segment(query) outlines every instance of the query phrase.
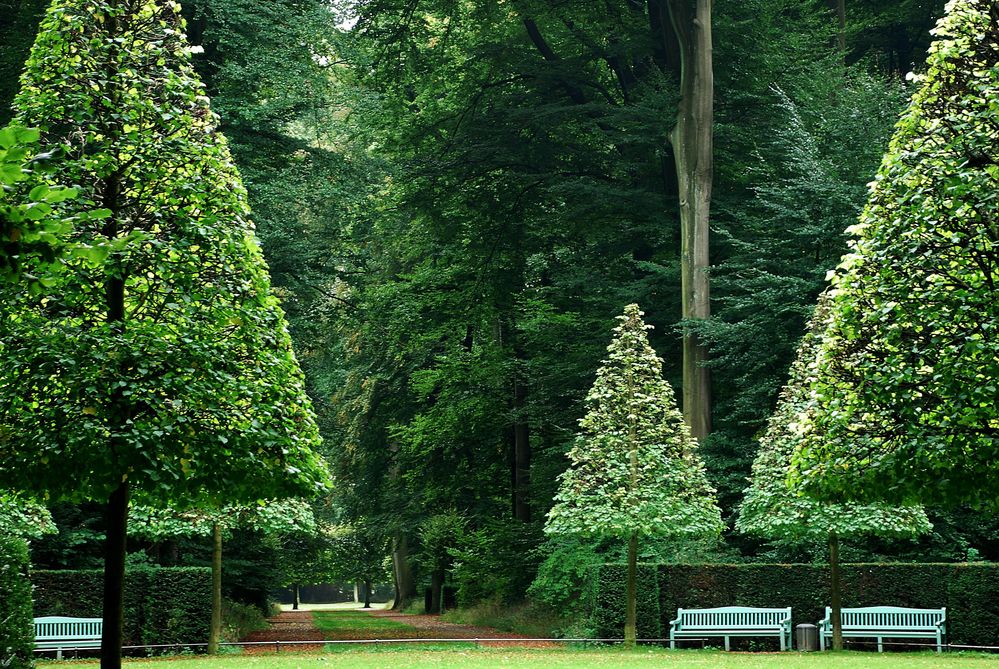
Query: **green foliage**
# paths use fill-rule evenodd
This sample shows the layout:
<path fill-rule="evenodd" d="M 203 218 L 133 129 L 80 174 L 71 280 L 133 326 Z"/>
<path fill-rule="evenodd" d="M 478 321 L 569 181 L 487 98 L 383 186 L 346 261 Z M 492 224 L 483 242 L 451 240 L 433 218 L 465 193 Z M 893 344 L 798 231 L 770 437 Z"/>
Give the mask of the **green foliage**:
<path fill-rule="evenodd" d="M 999 34 L 994 3 L 987 0 L 953 0 L 935 31 L 936 38 L 919 89 L 899 123 L 859 223 L 849 230 L 856 239 L 832 277 L 831 310 L 823 331 L 821 349 L 809 369 L 814 408 L 799 420 L 803 440 L 796 460 L 797 475 L 812 491 L 829 497 L 983 503 L 994 503 L 999 467 L 995 398 L 999 374 L 999 311 L 993 290 L 999 275 L 996 226 L 999 204 L 991 195 L 999 185 L 999 119 L 994 102 L 999 85 Z"/>
<path fill-rule="evenodd" d="M 217 524 L 226 535 L 239 526 L 269 534 L 313 533 L 316 528 L 311 506 L 305 500 L 292 498 L 279 500 L 262 500 L 250 505 L 228 505 L 216 510 L 196 510 L 176 511 L 169 509 L 141 506 L 133 507 L 130 511 L 129 533 L 156 541 L 192 536 L 212 536 L 213 528 Z"/>
<path fill-rule="evenodd" d="M 57 530 L 48 509 L 34 501 L 13 494 L 0 492 L 0 536 L 15 537 L 26 539 L 37 538 L 47 534 L 55 534 Z"/>
<path fill-rule="evenodd" d="M 102 210 L 70 212 L 64 203 L 77 197 L 78 189 L 47 183 L 46 175 L 52 172 L 59 148 L 43 153 L 39 148 L 39 130 L 15 125 L 0 128 L 0 281 L 24 280 L 31 294 L 37 294 L 56 284 L 56 278 L 50 274 L 57 259 L 68 253 L 84 261 L 94 262 L 106 255 L 108 245 L 71 244 L 66 239 L 74 224 L 105 219 L 109 212 Z"/>
<path fill-rule="evenodd" d="M 124 645 L 202 643 L 207 642 L 212 602 L 211 569 L 198 567 L 162 568 L 135 566 L 126 571 L 124 594 L 125 604 Z M 32 571 L 31 581 L 34 586 L 34 608 L 36 616 L 59 615 L 82 617 L 102 617 L 102 570 Z"/>
<path fill-rule="evenodd" d="M 27 543 L 22 539 L 0 531 L 0 667 L 7 669 L 31 669 L 34 665 L 34 633 L 32 625 L 32 590 L 28 575 L 29 561 Z"/>
<path fill-rule="evenodd" d="M 222 636 L 224 641 L 233 642 L 242 640 L 251 632 L 268 628 L 266 619 L 258 607 L 225 599 L 222 604 Z"/>
<path fill-rule="evenodd" d="M 639 572 L 650 591 L 658 592 L 658 602 L 654 604 L 650 595 L 639 590 L 639 621 L 659 610 L 661 628 L 668 633 L 668 621 L 674 617 L 678 608 L 701 608 L 721 606 L 792 607 L 793 625 L 805 623 L 813 624 L 824 616 L 824 607 L 829 605 L 829 572 L 825 565 L 787 564 L 762 564 L 728 565 L 691 564 L 687 565 L 642 565 Z M 843 607 L 886 605 L 931 608 L 947 607 L 948 642 L 956 644 L 995 645 L 999 640 L 999 582 L 996 578 L 999 566 L 991 564 L 846 564 L 842 566 Z M 599 635 L 617 635 L 624 619 L 624 609 L 620 602 L 626 575 L 624 565 L 606 565 L 594 573 L 598 589 L 596 616 Z"/>
<path fill-rule="evenodd" d="M 880 504 L 832 504 L 814 500 L 789 485 L 788 474 L 797 444 L 796 421 L 800 414 L 815 410 L 807 385 L 808 366 L 814 360 L 821 342 L 821 331 L 829 311 L 829 298 L 823 293 L 808 330 L 800 345 L 797 358 L 791 368 L 789 381 L 783 390 L 776 410 L 760 440 L 760 449 L 753 465 L 751 482 L 740 507 L 736 527 L 741 531 L 778 539 L 802 540 L 826 537 L 833 534 L 843 538 L 869 534 L 898 537 L 913 536 L 928 532 L 932 527 L 921 507 Z"/>
<path fill-rule="evenodd" d="M 551 534 L 574 534 L 603 537 L 711 535 L 721 531 L 720 515 L 696 452 L 696 443 L 691 437 L 676 406 L 671 386 L 662 378 L 662 361 L 649 344 L 641 312 L 635 304 L 627 306 L 608 350 L 609 355 L 597 373 L 597 378 L 587 397 L 588 414 L 579 422 L 583 431 L 569 455 L 572 465 L 561 477 L 561 487 L 549 516 L 545 531 Z"/>
<path fill-rule="evenodd" d="M 364 526 L 341 525 L 324 528 L 323 537 L 328 552 L 326 557 L 329 568 L 327 574 L 332 582 L 348 582 L 369 581 L 375 584 L 388 575 L 386 560 L 388 552 L 385 538 L 372 528 Z"/>
<path fill-rule="evenodd" d="M 592 576 L 595 569 L 606 562 L 597 545 L 592 541 L 583 540 L 575 536 L 550 537 L 542 549 L 545 556 L 537 571 L 537 575 L 527 591 L 528 596 L 533 600 L 547 605 L 554 609 L 571 613 L 588 612 L 594 610 L 595 585 Z"/>
<path fill-rule="evenodd" d="M 618 565 L 607 565 L 593 570 L 590 574 L 590 578 L 596 581 L 594 586 L 596 593 L 593 599 L 595 606 L 592 616 L 598 638 L 619 638 L 625 617 L 625 584 L 626 568 Z M 663 631 L 669 631 L 668 621 L 672 618 L 666 616 L 666 610 L 661 609 L 661 602 L 659 570 L 658 565 L 640 563 L 636 573 L 636 583 L 637 639 L 664 639 Z"/>
<path fill-rule="evenodd" d="M 19 123 L 40 128 L 43 143 L 64 148 L 52 178 L 79 188 L 74 205 L 83 210 L 99 205 L 109 213 L 105 219 L 76 225 L 68 238 L 73 244 L 106 249 L 96 259 L 71 258 L 59 266 L 49 291 L 37 297 L 5 285 L 0 352 L 8 362 L 0 373 L 0 478 L 12 487 L 66 499 L 105 498 L 125 480 L 150 498 L 183 506 L 210 506 L 222 496 L 230 502 L 315 493 L 327 481 L 324 466 L 313 450 L 319 438 L 281 311 L 270 292 L 267 272 L 252 231 L 244 191 L 202 87 L 194 74 L 176 2 L 124 4 L 91 0 L 57 0 L 44 19 L 17 100 Z"/>
<path fill-rule="evenodd" d="M 487 520 L 477 529 L 463 529 L 458 542 L 449 552 L 454 562 L 451 572 L 452 581 L 457 588 L 456 598 L 459 607 L 468 607 L 477 602 L 491 602 L 495 605 L 510 604 L 526 590 L 536 569 L 537 527 L 513 519 Z"/>

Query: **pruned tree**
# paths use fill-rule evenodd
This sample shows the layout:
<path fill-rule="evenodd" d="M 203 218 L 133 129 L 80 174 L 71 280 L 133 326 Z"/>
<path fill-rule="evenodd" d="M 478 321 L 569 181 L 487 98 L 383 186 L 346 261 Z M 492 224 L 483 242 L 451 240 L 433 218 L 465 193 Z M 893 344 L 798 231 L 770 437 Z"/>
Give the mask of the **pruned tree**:
<path fill-rule="evenodd" d="M 217 509 L 177 511 L 140 506 L 133 509 L 129 533 L 155 542 L 185 537 L 209 537 L 212 543 L 212 565 L 213 597 L 208 648 L 209 655 L 217 653 L 222 631 L 222 560 L 224 539 L 237 528 L 247 528 L 271 535 L 312 534 L 317 530 L 311 506 L 302 499 L 285 499 L 281 500 L 265 500 L 249 505 L 228 505 Z"/>
<path fill-rule="evenodd" d="M 786 541 L 800 541 L 814 539 L 828 543 L 829 553 L 833 634 L 833 648 L 839 651 L 843 648 L 839 554 L 839 539 L 872 535 L 884 537 L 910 537 L 930 531 L 932 527 L 921 506 L 906 505 L 900 506 L 878 503 L 832 503 L 817 501 L 788 485 L 788 474 L 795 449 L 799 439 L 795 430 L 798 416 L 813 409 L 814 398 L 809 395 L 807 383 L 808 366 L 818 352 L 822 328 L 829 311 L 828 295 L 822 294 L 809 328 L 799 347 L 797 358 L 791 368 L 788 383 L 783 389 L 776 409 L 759 441 L 759 450 L 753 465 L 751 483 L 746 490 L 735 527 L 743 532 Z"/>
<path fill-rule="evenodd" d="M 821 346 L 807 373 L 815 407 L 799 420 L 802 435 L 793 473 L 809 490 L 828 498 L 985 504 L 995 503 L 999 484 L 999 420 L 995 402 L 999 378 L 999 304 L 994 297 L 999 278 L 999 202 L 992 196 L 999 186 L 999 117 L 994 106 L 999 84 L 999 4 L 993 0 L 952 0 L 936 29 L 925 75 L 913 77 L 921 84 L 898 125 L 858 225 L 852 226 L 852 249 L 833 274 L 829 318 L 823 330 Z"/>
<path fill-rule="evenodd" d="M 608 353 L 586 398 L 588 412 L 580 421 L 581 431 L 568 455 L 572 464 L 561 476 L 561 483 L 545 527 L 546 533 L 618 538 L 628 542 L 625 642 L 633 645 L 636 640 L 636 581 L 638 542 L 641 537 L 689 537 L 719 534 L 723 527 L 718 507 L 696 450 L 697 445 L 676 406 L 673 390 L 662 374 L 662 361 L 648 343 L 647 329 L 637 304 L 627 306 L 608 348 Z"/>
<path fill-rule="evenodd" d="M 313 494 L 326 485 L 326 468 L 314 450 L 320 440 L 281 311 L 270 291 L 267 271 L 253 233 L 243 187 L 206 96 L 191 66 L 179 4 L 171 0 L 55 0 L 47 13 L 29 58 L 16 104 L 18 125 L 39 128 L 42 145 L 63 148 L 51 179 L 80 189 L 73 207 L 104 210 L 104 218 L 78 223 L 68 235 L 71 243 L 100 249 L 95 258 L 67 258 L 51 271 L 48 291 L 32 295 L 13 282 L 1 285 L 0 332 L 0 486 L 45 494 L 52 500 L 104 500 L 108 507 L 102 668 L 120 667 L 126 525 L 131 493 L 159 504 L 191 508 Z"/>

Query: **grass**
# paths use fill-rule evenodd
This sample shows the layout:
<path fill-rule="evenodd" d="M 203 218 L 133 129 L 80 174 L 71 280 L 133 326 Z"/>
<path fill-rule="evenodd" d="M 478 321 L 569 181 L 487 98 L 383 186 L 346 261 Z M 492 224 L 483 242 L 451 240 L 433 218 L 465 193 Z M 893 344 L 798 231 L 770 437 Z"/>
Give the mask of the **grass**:
<path fill-rule="evenodd" d="M 187 657 L 180 659 L 126 660 L 126 669 L 167 669 L 163 664 L 169 661 L 169 669 L 335 669 L 440 669 L 457 665 L 465 669 L 484 669 L 498 667 L 509 669 L 591 669 L 762 669 L 999 669 L 999 656 L 975 654 L 891 653 L 880 654 L 865 652 L 821 653 L 726 653 L 718 651 L 645 649 L 628 651 L 620 648 L 572 650 L 541 650 L 502 648 L 431 650 L 387 646 L 376 648 L 364 648 L 334 653 L 289 653 L 217 657 Z M 86 662 L 77 661 L 72 663 L 41 662 L 43 669 L 70 669 Z"/>
<path fill-rule="evenodd" d="M 334 636 L 338 638 L 345 638 L 355 632 L 359 638 L 364 638 L 370 632 L 389 630 L 399 631 L 416 629 L 411 626 L 399 622 L 395 620 L 371 615 L 362 611 L 340 610 L 316 610 L 312 612 L 313 621 L 317 628 L 324 632 L 327 638 Z"/>

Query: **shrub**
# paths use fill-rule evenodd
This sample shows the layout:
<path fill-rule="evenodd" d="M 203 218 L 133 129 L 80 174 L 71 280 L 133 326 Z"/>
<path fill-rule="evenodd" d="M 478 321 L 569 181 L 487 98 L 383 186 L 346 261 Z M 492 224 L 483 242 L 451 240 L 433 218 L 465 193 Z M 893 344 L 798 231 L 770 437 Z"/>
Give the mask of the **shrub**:
<path fill-rule="evenodd" d="M 257 606 L 226 600 L 224 600 L 222 606 L 222 635 L 224 641 L 233 642 L 243 639 L 251 632 L 267 628 L 267 622 Z"/>
<path fill-rule="evenodd" d="M 26 542 L 18 538 L 8 537 L 0 537 L 0 667 L 7 669 L 28 669 L 34 666 L 33 653 L 33 640 L 31 586 L 28 576 L 28 550 Z"/>
<path fill-rule="evenodd" d="M 742 564 L 738 565 L 640 565 L 638 615 L 639 622 L 654 620 L 638 636 L 647 638 L 658 629 L 668 636 L 669 623 L 679 608 L 702 608 L 732 605 L 766 607 L 792 607 L 793 625 L 816 622 L 824 616 L 824 607 L 829 605 L 829 571 L 826 565 L 796 564 Z M 977 564 L 848 564 L 842 566 L 843 602 L 844 607 L 886 605 L 922 608 L 947 607 L 947 641 L 954 644 L 999 645 L 999 564 Z M 623 595 L 625 584 L 625 567 L 621 565 L 602 565 L 593 576 L 597 590 L 594 614 L 598 634 L 603 637 L 618 637 L 624 619 Z"/>
<path fill-rule="evenodd" d="M 164 568 L 133 566 L 126 572 L 124 601 L 124 645 L 204 643 L 208 637 L 212 597 L 210 569 L 198 567 Z M 38 615 L 62 615 L 78 617 L 102 617 L 103 574 L 101 570 L 33 571 L 35 609 Z"/>

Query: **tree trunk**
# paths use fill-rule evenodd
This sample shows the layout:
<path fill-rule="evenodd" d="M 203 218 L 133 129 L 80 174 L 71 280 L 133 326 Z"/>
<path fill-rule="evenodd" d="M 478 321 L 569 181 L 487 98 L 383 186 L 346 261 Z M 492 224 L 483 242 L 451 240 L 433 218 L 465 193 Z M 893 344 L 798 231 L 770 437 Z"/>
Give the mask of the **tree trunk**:
<path fill-rule="evenodd" d="M 301 602 L 300 588 L 300 584 L 296 583 L 292 585 L 293 589 L 293 605 L 292 603 L 293 610 L 299 610 Z"/>
<path fill-rule="evenodd" d="M 842 607 L 841 596 L 841 581 L 839 557 L 839 539 L 835 532 L 829 534 L 829 554 L 831 574 L 831 597 L 832 635 L 832 650 L 843 650 L 843 644 L 841 611 Z"/>
<path fill-rule="evenodd" d="M 531 521 L 530 493 L 530 476 L 531 458 L 530 433 L 526 415 L 527 391 L 526 385 L 519 375 L 519 370 L 514 373 L 514 411 L 516 416 L 513 428 L 513 502 L 515 519 L 525 523 Z M 516 354 L 519 363 L 523 358 L 523 352 L 517 349 Z"/>
<path fill-rule="evenodd" d="M 370 579 L 365 579 L 364 584 L 364 603 L 363 608 L 371 608 L 371 599 L 372 585 Z"/>
<path fill-rule="evenodd" d="M 409 560 L 408 538 L 403 533 L 397 533 L 392 539 L 392 552 L 393 578 L 395 589 L 395 601 L 393 605 L 393 610 L 400 610 L 411 600 L 416 596 L 416 586 Z"/>
<path fill-rule="evenodd" d="M 633 533 L 629 539 L 628 552 L 626 595 L 626 615 L 624 637 L 625 646 L 632 647 L 636 644 L 637 634 L 637 586 L 636 582 L 637 574 L 637 534 Z"/>
<path fill-rule="evenodd" d="M 208 654 L 216 654 L 218 651 L 222 625 L 222 597 L 221 593 L 222 581 L 222 532 L 220 524 L 217 522 L 213 524 L 212 533 L 212 605 L 210 633 L 208 643 Z"/>
<path fill-rule="evenodd" d="M 687 0 L 669 0 L 669 10 L 680 51 L 680 99 L 676 123 L 670 135 L 679 185 L 681 240 L 681 280 L 682 318 L 687 321 L 702 321 L 710 318 L 710 288 L 708 271 L 710 266 L 709 221 L 713 176 L 713 77 L 711 21 L 712 0 L 696 0 L 693 16 Z M 697 334 L 686 327 L 683 338 L 683 415 L 693 437 L 701 440 L 711 432 L 711 400 L 710 373 L 706 366 L 709 354 Z"/>
<path fill-rule="evenodd" d="M 124 480 L 109 497 L 106 509 L 106 518 L 107 524 L 105 550 L 103 603 L 103 622 L 101 645 L 101 669 L 121 669 L 121 650 L 123 642 L 124 608 L 124 588 L 129 492 L 129 484 Z"/>
<path fill-rule="evenodd" d="M 444 580 L 444 571 L 436 568 L 431 575 L 431 590 L 430 609 L 427 613 L 434 614 L 438 614 L 442 613 L 443 588 Z"/>
<path fill-rule="evenodd" d="M 838 35 L 839 50 L 845 60 L 847 47 L 846 44 L 846 7 L 845 0 L 837 0 Z"/>
<path fill-rule="evenodd" d="M 359 585 L 356 581 L 353 585 L 353 599 L 354 603 L 359 603 L 360 601 L 359 589 Z"/>

